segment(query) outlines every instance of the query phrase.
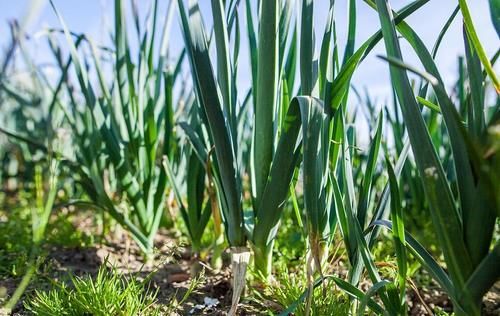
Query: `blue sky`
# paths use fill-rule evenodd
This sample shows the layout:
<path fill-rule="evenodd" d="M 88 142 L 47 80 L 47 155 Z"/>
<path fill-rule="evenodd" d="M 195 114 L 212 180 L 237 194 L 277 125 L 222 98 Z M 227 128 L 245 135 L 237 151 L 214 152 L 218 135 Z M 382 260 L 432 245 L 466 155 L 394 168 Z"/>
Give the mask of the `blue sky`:
<path fill-rule="evenodd" d="M 109 28 L 113 21 L 113 0 L 54 0 L 70 29 L 76 32 L 84 32 L 97 41 L 109 40 Z M 407 21 L 422 38 L 429 48 L 431 48 L 442 26 L 457 4 L 457 0 L 432 0 L 419 11 L 411 16 Z M 384 46 L 380 43 L 371 55 L 361 66 L 353 79 L 354 85 L 361 89 L 367 88 L 369 93 L 382 102 L 390 97 L 388 68 L 386 63 L 376 57 L 377 54 L 384 54 Z M 463 44 L 461 19 L 459 15 L 455 20 L 444 40 L 440 51 L 437 57 L 437 63 L 448 86 L 456 79 L 457 69 L 457 56 L 463 54 Z M 487 0 L 468 1 L 474 22 L 477 30 L 488 55 L 492 56 L 499 46 L 499 39 L 495 32 L 490 18 Z M 379 28 L 379 20 L 374 11 L 361 1 L 357 1 L 358 22 L 357 31 L 357 47 Z M 15 1 L 1 0 L 0 21 L 0 34 L 8 34 L 8 28 L 7 21 L 16 18 L 21 18 L 30 6 L 31 0 L 19 0 Z M 28 33 L 33 34 L 45 27 L 59 27 L 59 23 L 50 7 L 47 3 L 41 10 L 40 17 L 28 28 Z M 345 44 L 345 33 L 347 22 L 347 0 L 336 0 L 336 20 L 340 46 Z M 315 23 L 318 34 L 323 31 L 327 13 L 328 0 L 316 0 L 315 5 Z M 248 66 L 244 63 L 248 60 L 245 37 L 243 37 L 240 59 L 241 63 L 238 82 L 240 86 L 245 87 L 249 85 Z M 183 42 L 177 19 L 173 22 L 170 48 L 174 55 L 178 52 Z M 206 24 L 210 24 L 210 0 L 199 0 Z M 403 43 L 403 51 L 407 62 L 418 66 L 418 62 L 408 46 Z M 36 61 L 45 62 L 48 55 L 41 44 L 41 49 L 34 49 Z M 406 0 L 390 0 L 393 9 L 397 9 L 411 2 Z M 150 0 L 138 0 L 143 17 Z M 1 36 L 0 41 L 0 47 L 5 48 L 7 36 Z M 160 0 L 162 13 L 166 11 L 167 0 Z M 244 14 L 240 22 L 245 23 Z"/>

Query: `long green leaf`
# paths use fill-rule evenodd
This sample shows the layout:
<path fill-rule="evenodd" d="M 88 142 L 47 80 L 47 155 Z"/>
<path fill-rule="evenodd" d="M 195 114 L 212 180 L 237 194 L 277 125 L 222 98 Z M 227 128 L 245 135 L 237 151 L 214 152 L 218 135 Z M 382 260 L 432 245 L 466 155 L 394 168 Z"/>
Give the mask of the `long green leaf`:
<path fill-rule="evenodd" d="M 396 176 L 388 157 L 386 157 L 386 163 L 388 171 L 391 194 L 391 217 L 393 226 L 392 233 L 395 246 L 398 269 L 398 284 L 400 291 L 399 295 L 400 301 L 399 303 L 401 308 L 405 308 L 406 293 L 405 286 L 406 288 L 407 266 L 407 260 L 405 235 L 403 215 L 400 198 L 399 188 Z"/>
<path fill-rule="evenodd" d="M 384 120 L 383 116 L 383 112 L 381 111 L 378 119 L 376 132 L 373 138 L 370 148 L 367 162 L 364 174 L 361 191 L 359 197 L 358 207 L 357 214 L 357 218 L 362 228 L 366 227 L 365 226 L 367 213 L 370 200 L 371 193 L 371 189 L 373 186 L 373 175 L 375 171 L 379 150 L 381 141 L 382 129 Z"/>
<path fill-rule="evenodd" d="M 258 46 L 258 59 L 256 105 L 254 122 L 253 155 L 253 161 L 251 165 L 252 171 L 252 187 L 255 203 L 254 209 L 260 209 L 262 198 L 270 170 L 271 163 L 273 159 L 274 139 L 274 124 L 273 124 L 277 100 L 278 82 L 278 33 L 279 1 L 263 1 L 261 4 Z"/>
<path fill-rule="evenodd" d="M 464 24 L 468 34 L 470 37 L 475 49 L 476 50 L 483 65 L 488 75 L 491 79 L 498 95 L 500 92 L 500 82 L 497 77 L 488 57 L 487 56 L 476 32 L 468 6 L 466 0 L 458 0 L 464 21 Z"/>

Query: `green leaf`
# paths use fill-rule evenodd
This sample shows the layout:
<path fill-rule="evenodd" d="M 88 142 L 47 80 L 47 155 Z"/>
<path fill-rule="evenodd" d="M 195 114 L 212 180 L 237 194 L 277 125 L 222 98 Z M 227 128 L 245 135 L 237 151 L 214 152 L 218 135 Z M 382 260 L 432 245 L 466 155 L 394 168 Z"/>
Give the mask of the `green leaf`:
<path fill-rule="evenodd" d="M 278 90 L 278 33 L 279 1 L 263 1 L 261 4 L 258 47 L 258 58 L 256 104 L 254 120 L 253 153 L 253 160 L 251 164 L 252 182 L 252 193 L 255 201 L 254 209 L 260 209 L 261 201 L 269 174 L 271 163 L 273 159 L 274 137 L 274 117 L 277 104 Z"/>
<path fill-rule="evenodd" d="M 382 220 L 386 220 L 388 216 L 386 210 L 389 199 L 390 189 L 390 184 L 386 183 L 381 196 L 374 210 L 372 218 L 369 226 L 372 226 L 375 221 Z M 395 175 L 398 179 L 400 177 L 406 162 L 410 149 L 410 143 L 407 137 L 404 141 L 404 145 L 399 155 L 396 165 L 394 169 Z M 368 242 L 370 249 L 374 244 L 379 232 L 378 227 L 374 227 L 372 231 L 369 232 Z"/>
<path fill-rule="evenodd" d="M 362 316 L 365 314 L 365 310 L 367 305 L 371 298 L 373 296 L 376 294 L 389 284 L 390 282 L 386 280 L 382 280 L 378 282 L 374 284 L 373 284 L 363 297 L 360 302 L 360 304 L 358 310 L 358 316 Z"/>
<path fill-rule="evenodd" d="M 441 113 L 439 106 L 421 97 L 417 96 L 416 98 L 419 103 L 438 113 Z"/>
<path fill-rule="evenodd" d="M 498 36 L 500 37 L 500 1 L 496 0 L 489 0 L 490 10 L 491 18 L 496 31 Z"/>
<path fill-rule="evenodd" d="M 217 53 L 217 77 L 222 95 L 222 105 L 224 110 L 229 118 L 229 123 L 233 131 L 235 128 L 236 110 L 232 101 L 232 84 L 231 65 L 229 51 L 229 39 L 226 20 L 224 12 L 224 4 L 222 0 L 211 0 L 214 25 L 214 30 Z"/>
<path fill-rule="evenodd" d="M 176 179 L 173 173 L 168 157 L 165 157 L 163 161 L 163 167 L 165 168 L 168 179 L 178 205 L 181 215 L 183 219 L 186 224 L 188 232 L 192 237 L 192 229 L 190 224 L 189 214 L 182 200 L 182 194 L 180 189 L 180 185 L 178 184 Z"/>
<path fill-rule="evenodd" d="M 468 112 L 468 128 L 474 136 L 480 138 L 485 125 L 484 110 L 483 88 L 483 84 L 481 64 L 479 57 L 468 34 L 464 31 L 464 40 L 467 69 L 467 73 L 469 78 L 470 92 L 470 100 Z"/>
<path fill-rule="evenodd" d="M 478 266 L 467 282 L 465 287 L 475 301 L 480 302 L 482 298 L 498 280 L 500 277 L 500 269 L 498 269 L 498 264 L 500 261 L 500 244 L 498 241 L 495 246 L 489 254 L 485 256 L 481 263 Z"/>
<path fill-rule="evenodd" d="M 383 113 L 381 110 L 378 119 L 376 132 L 373 138 L 368 155 L 368 159 L 367 161 L 360 193 L 359 198 L 357 213 L 357 218 L 359 222 L 361 227 L 364 228 L 367 220 L 366 218 L 368 210 L 371 194 L 371 189 L 373 186 L 373 176 L 376 166 L 381 140 L 383 124 L 384 120 Z"/>
<path fill-rule="evenodd" d="M 355 45 L 356 31 L 356 0 L 349 0 L 348 5 L 348 25 L 347 42 L 345 47 L 343 60 L 342 64 L 344 65 L 347 61 L 353 54 Z"/>
<path fill-rule="evenodd" d="M 457 303 L 457 294 L 456 290 L 451 281 L 449 277 L 440 265 L 436 261 L 418 241 L 414 239 L 411 235 L 405 232 L 405 239 L 407 248 L 412 254 L 422 265 L 433 278 L 443 289 L 450 297 L 454 303 Z M 373 227 L 380 226 L 385 227 L 392 230 L 392 223 L 386 220 L 381 220 L 374 222 L 370 228 L 375 228 Z"/>
<path fill-rule="evenodd" d="M 314 69 L 314 45 L 313 40 L 314 36 L 313 21 L 313 0 L 303 0 L 302 3 L 301 17 L 300 48 L 300 67 L 301 89 L 301 94 L 312 96 L 314 87 L 316 83 L 315 76 L 316 69 Z"/>
<path fill-rule="evenodd" d="M 391 216 L 393 227 L 392 231 L 393 235 L 393 239 L 395 246 L 398 269 L 398 285 L 400 290 L 399 297 L 399 301 L 400 309 L 405 307 L 406 295 L 407 260 L 405 235 L 403 215 L 398 184 L 396 176 L 388 157 L 386 157 L 386 163 L 389 176 L 389 180 L 391 192 Z"/>
<path fill-rule="evenodd" d="M 327 105 L 330 101 L 325 99 L 327 97 L 325 93 L 327 80 L 332 81 L 334 64 L 334 60 L 333 53 L 335 44 L 334 39 L 334 10 L 333 3 L 331 3 L 328 14 L 327 21 L 323 35 L 321 45 L 319 63 L 318 71 L 318 75 L 319 95 Z"/>
<path fill-rule="evenodd" d="M 245 5 L 245 10 L 247 22 L 247 34 L 249 43 L 248 44 L 249 49 L 250 63 L 252 83 L 253 106 L 254 112 L 256 108 L 257 93 L 258 71 L 258 51 L 257 46 L 256 33 L 253 20 L 253 15 L 250 0 L 246 0 Z"/>
<path fill-rule="evenodd" d="M 495 72 L 481 44 L 478 36 L 475 30 L 471 15 L 468 8 L 466 0 L 458 0 L 464 21 L 465 27 L 472 43 L 488 75 L 491 79 L 498 95 L 500 92 L 500 82 L 496 76 Z"/>

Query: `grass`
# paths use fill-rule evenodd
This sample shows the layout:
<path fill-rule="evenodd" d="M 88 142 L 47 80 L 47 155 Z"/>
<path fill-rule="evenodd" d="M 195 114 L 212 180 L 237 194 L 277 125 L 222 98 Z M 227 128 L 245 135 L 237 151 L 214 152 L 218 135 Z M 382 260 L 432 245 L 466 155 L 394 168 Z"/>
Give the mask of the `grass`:
<path fill-rule="evenodd" d="M 108 268 L 104 263 L 99 270 L 95 279 L 89 276 L 79 277 L 72 276 L 70 285 L 60 282 L 55 282 L 52 289 L 48 291 L 42 291 L 36 290 L 34 295 L 25 302 L 25 307 L 30 313 L 41 316 L 56 315 L 156 315 L 162 315 L 160 306 L 156 304 L 157 291 L 149 289 L 148 285 L 149 279 L 141 280 L 136 276 L 123 276 L 114 268 Z"/>
<path fill-rule="evenodd" d="M 307 287 L 307 281 L 302 273 L 292 272 L 285 267 L 279 269 L 275 276 L 275 280 L 265 286 L 263 293 L 257 292 L 253 295 L 265 306 L 267 302 L 271 301 L 282 309 L 277 312 L 281 312 L 292 306 L 295 306 L 294 310 L 287 310 L 297 316 L 309 315 L 313 316 L 326 315 L 339 316 L 344 315 L 348 315 L 350 307 L 348 298 L 339 291 L 332 291 L 331 289 L 336 287 L 334 281 L 327 281 L 314 289 L 313 302 L 310 311 L 306 312 L 307 306 L 303 299 L 298 305 L 299 298 L 303 295 L 304 288 Z M 267 311 L 270 313 L 277 313 L 276 309 L 271 308 Z"/>
<path fill-rule="evenodd" d="M 29 193 L 19 193 L 22 195 L 17 199 L 22 205 L 12 206 L 8 206 L 10 210 L 8 213 L 4 207 L 0 214 L 4 218 L 0 223 L 0 267 L 0 276 L 19 276 L 23 274 L 26 268 L 27 258 L 32 243 L 30 226 L 31 224 L 31 210 L 27 207 L 31 198 Z M 57 212 L 50 220 L 47 226 L 47 230 L 44 243 L 47 245 L 71 248 L 78 247 L 89 247 L 94 245 L 99 239 L 98 237 L 82 231 L 75 228 L 74 222 L 77 216 L 72 211 L 66 214 L 62 212 Z"/>

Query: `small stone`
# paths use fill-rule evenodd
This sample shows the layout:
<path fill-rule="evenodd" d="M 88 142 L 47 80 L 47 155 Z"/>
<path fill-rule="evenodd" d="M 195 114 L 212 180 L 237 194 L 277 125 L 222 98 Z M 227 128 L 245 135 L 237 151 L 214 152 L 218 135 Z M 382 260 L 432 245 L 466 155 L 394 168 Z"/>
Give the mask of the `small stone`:
<path fill-rule="evenodd" d="M 183 282 L 189 280 L 190 276 L 189 274 L 185 273 L 175 273 L 177 274 L 172 274 L 167 277 L 169 283 L 178 283 Z"/>

